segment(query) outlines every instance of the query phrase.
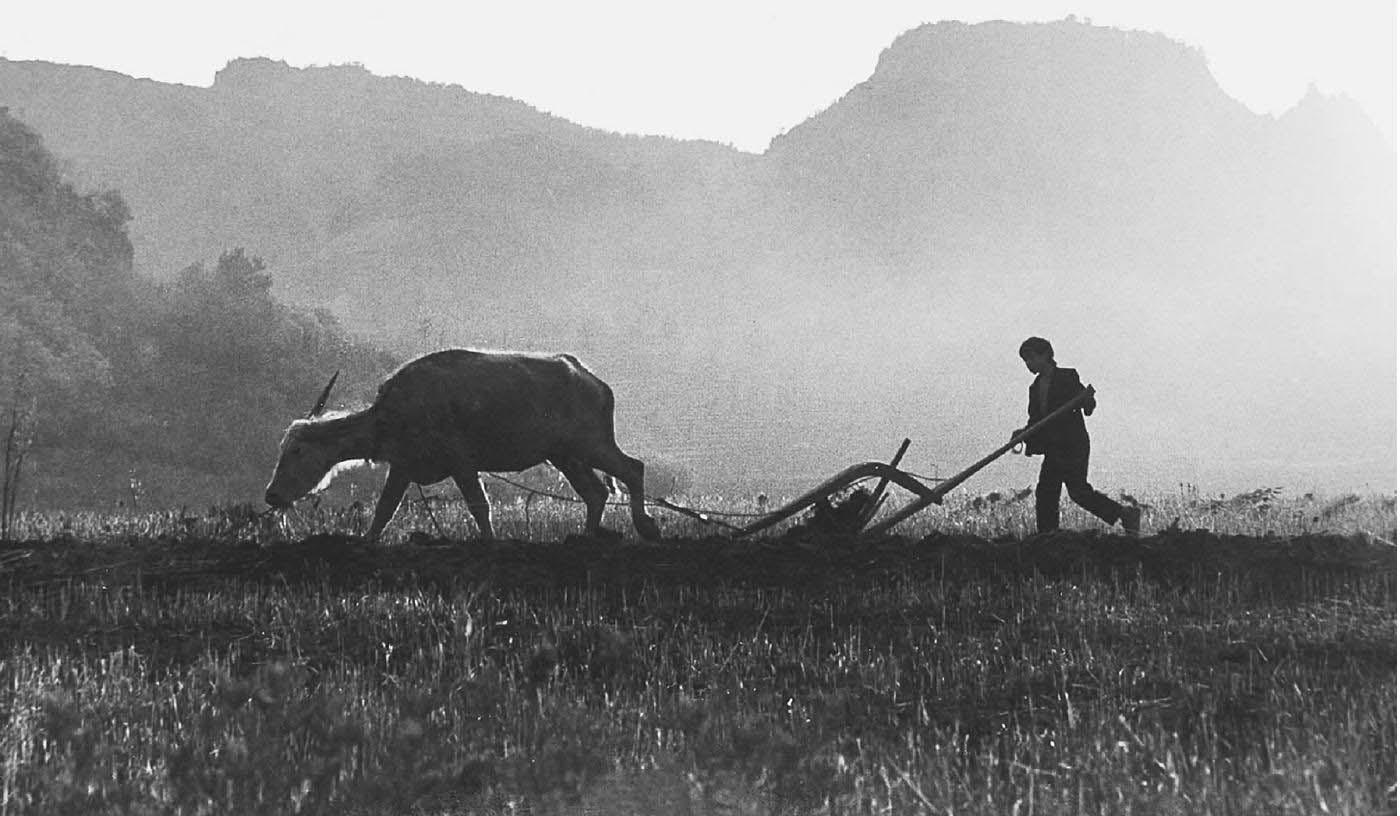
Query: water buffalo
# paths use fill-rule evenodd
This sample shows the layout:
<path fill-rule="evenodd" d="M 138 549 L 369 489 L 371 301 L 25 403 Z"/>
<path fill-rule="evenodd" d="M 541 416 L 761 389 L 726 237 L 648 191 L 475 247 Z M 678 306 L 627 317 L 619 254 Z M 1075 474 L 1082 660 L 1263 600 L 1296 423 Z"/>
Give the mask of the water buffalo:
<path fill-rule="evenodd" d="M 594 470 L 612 474 L 628 488 L 633 524 L 644 539 L 659 539 L 659 529 L 644 509 L 644 464 L 619 450 L 614 438 L 612 389 L 572 356 L 491 352 L 456 349 L 433 352 L 404 364 L 381 385 L 373 405 L 361 411 L 327 416 L 321 413 L 335 380 L 333 376 L 308 418 L 293 421 L 282 440 L 280 457 L 264 498 L 272 508 L 287 507 L 316 488 L 338 463 L 359 459 L 389 463 L 389 472 L 371 524 L 370 538 L 377 537 L 395 514 L 409 483 L 429 484 L 453 477 L 483 537 L 493 538 L 489 503 L 478 475 L 480 471 L 519 471 L 547 461 L 560 470 L 587 506 L 586 533 L 597 533 L 609 492 Z"/>

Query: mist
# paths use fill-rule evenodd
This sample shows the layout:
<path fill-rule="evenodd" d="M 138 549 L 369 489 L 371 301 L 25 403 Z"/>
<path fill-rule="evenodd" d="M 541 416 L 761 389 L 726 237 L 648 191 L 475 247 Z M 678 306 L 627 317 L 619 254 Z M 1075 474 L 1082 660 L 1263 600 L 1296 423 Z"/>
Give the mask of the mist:
<path fill-rule="evenodd" d="M 1091 479 L 1103 490 L 1237 492 L 1270 485 L 1300 491 L 1396 490 L 1395 152 L 1352 102 L 1312 92 L 1281 117 L 1254 114 L 1220 90 L 1199 51 L 1164 37 L 1068 21 L 1050 24 L 937 24 L 907 32 L 881 54 L 871 77 L 755 155 L 712 143 L 623 136 L 582 127 L 511 100 L 343 67 L 296 69 L 262 58 L 230 62 L 210 88 L 161 85 L 88 69 L 0 60 L 0 95 L 88 185 L 119 189 L 130 206 L 131 265 L 148 280 L 170 282 L 185 268 L 239 246 L 265 262 L 272 297 L 326 320 L 398 361 L 443 346 L 573 352 L 615 389 L 619 444 L 641 458 L 688 472 L 693 490 L 799 490 L 856 461 L 888 458 L 906 436 L 913 441 L 904 465 L 926 475 L 949 475 L 992 450 L 1025 423 L 1028 375 L 1015 350 L 1030 334 L 1051 339 L 1059 360 L 1097 388 Z M 980 474 L 968 489 L 1022 488 L 1035 480 L 1033 461 L 1007 456 Z M 308 392 L 337 365 L 330 344 L 297 371 Z M 344 399 L 372 396 L 379 370 L 361 361 Z M 225 489 L 256 496 L 251 475 Z"/>

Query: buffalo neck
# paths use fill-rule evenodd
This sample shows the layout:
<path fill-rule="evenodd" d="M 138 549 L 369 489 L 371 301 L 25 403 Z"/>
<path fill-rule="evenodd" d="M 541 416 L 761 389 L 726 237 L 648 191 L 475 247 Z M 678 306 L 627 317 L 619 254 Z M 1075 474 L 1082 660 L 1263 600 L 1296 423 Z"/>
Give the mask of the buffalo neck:
<path fill-rule="evenodd" d="M 377 460 L 378 447 L 372 408 L 357 412 L 316 422 L 314 435 L 324 440 L 337 456 L 337 461 L 360 459 Z"/>

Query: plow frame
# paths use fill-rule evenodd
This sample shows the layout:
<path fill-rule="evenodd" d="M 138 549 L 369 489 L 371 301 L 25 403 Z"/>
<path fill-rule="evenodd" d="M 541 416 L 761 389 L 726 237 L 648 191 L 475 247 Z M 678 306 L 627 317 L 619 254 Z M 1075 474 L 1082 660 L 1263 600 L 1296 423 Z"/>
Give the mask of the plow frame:
<path fill-rule="evenodd" d="M 856 464 L 844 469 L 792 501 L 732 533 L 736 539 L 770 527 L 822 501 L 861 480 L 879 476 L 881 481 L 859 517 L 857 527 L 849 531 L 870 539 L 885 534 L 892 528 L 932 504 L 941 504 L 943 497 L 979 471 L 1063 415 L 1079 407 L 1095 393 L 1092 385 L 1087 385 L 1081 392 L 1036 423 L 1016 432 L 1007 442 L 963 470 L 931 487 L 897 467 L 911 442 L 906 438 L 891 463 L 872 461 Z M 883 492 L 889 483 L 896 484 L 913 494 L 915 499 L 863 533 L 861 529 L 870 521 L 884 499 Z"/>

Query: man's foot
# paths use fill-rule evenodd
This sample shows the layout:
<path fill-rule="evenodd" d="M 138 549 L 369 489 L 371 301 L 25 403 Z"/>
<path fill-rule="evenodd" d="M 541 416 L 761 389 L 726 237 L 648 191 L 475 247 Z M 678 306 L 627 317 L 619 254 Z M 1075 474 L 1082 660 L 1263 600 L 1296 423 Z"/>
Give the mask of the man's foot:
<path fill-rule="evenodd" d="M 1120 522 L 1125 532 L 1132 536 L 1136 536 L 1140 534 L 1142 511 L 1140 507 L 1134 506 L 1125 506 L 1122 511 L 1120 517 Z"/>

